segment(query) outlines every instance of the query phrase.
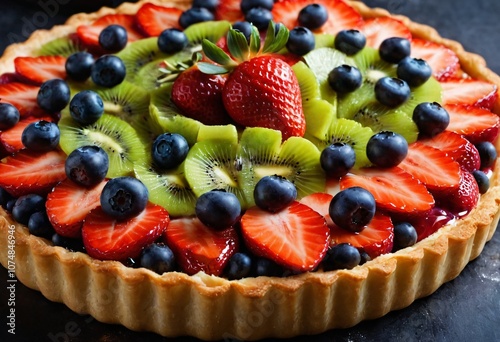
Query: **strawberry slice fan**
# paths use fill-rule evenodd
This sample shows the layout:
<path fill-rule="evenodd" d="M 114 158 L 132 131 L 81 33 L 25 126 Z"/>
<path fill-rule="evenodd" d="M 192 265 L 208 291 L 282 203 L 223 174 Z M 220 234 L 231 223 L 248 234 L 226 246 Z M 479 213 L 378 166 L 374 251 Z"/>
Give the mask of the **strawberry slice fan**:
<path fill-rule="evenodd" d="M 500 121 L 499 76 L 488 69 L 482 57 L 465 51 L 460 43 L 442 38 L 434 29 L 380 9 L 371 9 L 359 1 L 339 0 L 144 0 L 88 14 L 79 12 L 62 25 L 34 32 L 25 42 L 7 47 L 0 61 L 0 259 L 9 282 L 16 277 L 15 293 L 9 292 L 9 332 L 24 341 L 46 336 L 54 340 L 72 340 L 66 319 L 82 322 L 82 315 L 90 315 L 74 338 L 99 341 L 102 336 L 142 340 L 148 331 L 152 340 L 181 336 L 210 340 L 254 340 L 322 334 L 336 340 L 365 335 L 370 341 L 400 339 L 389 312 L 398 310 L 398 323 L 419 340 L 498 340 L 498 244 L 500 177 L 497 164 Z M 26 312 L 40 319 L 25 329 L 14 329 L 26 320 Z M 67 307 L 44 302 L 27 288 L 40 291 L 44 297 Z M 415 324 L 422 310 L 432 319 Z M 406 4 L 419 14 L 427 4 L 424 0 L 418 7 Z M 442 3 L 429 16 L 441 18 Z M 431 329 L 416 329 L 426 323 Z"/>

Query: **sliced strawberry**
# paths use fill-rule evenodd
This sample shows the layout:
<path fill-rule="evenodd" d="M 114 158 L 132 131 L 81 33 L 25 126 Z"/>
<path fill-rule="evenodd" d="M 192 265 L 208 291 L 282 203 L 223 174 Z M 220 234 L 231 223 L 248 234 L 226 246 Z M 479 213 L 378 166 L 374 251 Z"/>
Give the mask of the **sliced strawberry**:
<path fill-rule="evenodd" d="M 444 105 L 451 104 L 456 104 L 471 105 L 484 108 L 491 110 L 498 96 L 496 85 L 488 82 L 470 78 L 472 79 L 451 79 L 441 83 L 442 91 L 442 100 Z"/>
<path fill-rule="evenodd" d="M 102 30 L 108 26 L 113 24 L 122 25 L 127 31 L 129 43 L 144 37 L 136 28 L 135 17 L 134 15 L 120 14 L 109 14 L 101 17 L 90 25 L 80 25 L 77 29 L 77 35 L 79 39 L 85 46 L 100 49 L 99 40 L 99 36 Z"/>
<path fill-rule="evenodd" d="M 9 154 L 17 152 L 25 148 L 23 144 L 21 139 L 23 131 L 29 124 L 43 120 L 50 122 L 54 120 L 48 116 L 46 117 L 28 117 L 21 120 L 13 127 L 7 130 L 0 132 L 0 142 L 5 150 Z"/>
<path fill-rule="evenodd" d="M 0 102 L 7 102 L 13 105 L 18 109 L 20 113 L 22 118 L 27 117 L 31 115 L 38 116 L 45 115 L 47 114 L 38 106 L 37 101 L 37 95 L 39 90 L 39 86 L 30 85 L 22 83 L 16 82 L 5 84 L 0 85 Z"/>
<path fill-rule="evenodd" d="M 329 213 L 329 209 L 330 203 L 334 195 L 327 193 L 314 193 L 309 195 L 302 198 L 299 202 L 306 205 L 317 212 L 323 216 L 328 226 L 330 227 L 334 225 Z"/>
<path fill-rule="evenodd" d="M 63 152 L 57 151 L 52 151 L 44 153 L 35 153 L 27 150 L 23 150 L 11 156 L 4 158 L 0 163 L 0 186 L 15 197 L 32 193 L 45 194 L 51 190 L 56 184 L 66 178 L 65 171 L 65 162 L 66 156 Z"/>
<path fill-rule="evenodd" d="M 17 82 L 22 82 L 19 75 L 15 73 L 5 73 L 0 75 L 0 85 Z"/>
<path fill-rule="evenodd" d="M 425 40 L 421 39 L 412 39 L 411 44 L 411 57 L 422 59 L 426 61 L 431 67 L 434 77 L 441 81 L 447 79 L 455 73 L 460 68 L 458 57 L 455 52 L 443 45 Z"/>
<path fill-rule="evenodd" d="M 99 206 L 93 210 L 86 217 L 82 229 L 82 237 L 85 248 L 87 252 L 91 257 L 102 260 L 115 260 L 122 261 L 128 258 L 133 258 L 138 257 L 142 249 L 159 238 L 168 227 L 170 220 L 168 212 L 160 206 L 149 203 L 145 209 L 137 216 L 124 221 L 118 221 L 105 214 Z"/>
<path fill-rule="evenodd" d="M 219 0 L 218 4 L 215 11 L 215 18 L 218 20 L 227 20 L 232 23 L 245 20 L 243 12 L 241 10 L 241 0 Z"/>
<path fill-rule="evenodd" d="M 462 170 L 459 187 L 442 193 L 436 196 L 437 205 L 442 208 L 448 210 L 457 216 L 462 217 L 468 214 L 477 204 L 480 195 L 478 185 L 473 175 L 469 171 Z"/>
<path fill-rule="evenodd" d="M 278 23 L 283 23 L 287 28 L 292 29 L 297 26 L 299 26 L 298 20 L 298 16 L 301 9 L 310 4 L 320 4 L 326 7 L 328 11 L 328 19 L 324 25 L 315 32 L 335 34 L 342 30 L 359 28 L 363 22 L 361 15 L 353 8 L 341 0 L 296 0 L 294 1 L 286 1 L 275 3 L 272 12 L 274 21 Z"/>
<path fill-rule="evenodd" d="M 85 218 L 91 211 L 100 205 L 100 196 L 103 188 L 106 183 L 105 180 L 92 188 L 88 189 L 78 185 L 70 180 L 66 179 L 54 187 L 52 191 L 48 194 L 46 204 L 46 209 L 49 220 L 58 234 L 65 237 L 73 238 L 77 238 L 81 237 L 81 230 Z"/>
<path fill-rule="evenodd" d="M 465 105 L 450 104 L 445 106 L 445 108 L 449 114 L 450 118 L 450 122 L 446 130 L 448 130 L 461 134 L 474 144 L 483 141 L 487 141 L 494 142 L 498 136 L 500 127 L 500 117 L 486 109 Z"/>
<path fill-rule="evenodd" d="M 420 241 L 425 238 L 429 236 L 455 218 L 453 214 L 441 208 L 436 207 L 431 209 L 427 214 L 410 220 L 409 221 L 415 228 L 417 232 L 417 241 Z"/>
<path fill-rule="evenodd" d="M 272 213 L 253 207 L 247 210 L 241 220 L 242 233 L 246 244 L 254 254 L 268 258 L 289 269 L 302 272 L 314 270 L 323 258 L 328 248 L 330 233 L 323 216 L 307 206 L 298 202 L 294 202 L 288 207 L 276 213 Z"/>
<path fill-rule="evenodd" d="M 66 58 L 61 56 L 41 56 L 39 57 L 17 57 L 14 62 L 16 73 L 28 80 L 37 84 L 40 84 L 48 80 L 56 78 L 63 79 L 66 77 L 66 73 L 65 66 Z"/>
<path fill-rule="evenodd" d="M 355 186 L 359 186 L 371 192 L 375 199 L 378 208 L 394 213 L 411 214 L 417 215 L 425 212 L 432 208 L 434 204 L 434 199 L 425 186 L 409 174 L 398 167 L 384 169 L 380 168 L 367 168 L 357 171 L 356 174 L 348 174 L 340 179 L 340 188 L 344 189 Z"/>
<path fill-rule="evenodd" d="M 175 254 L 177 262 L 179 263 L 183 271 L 190 275 L 195 274 L 201 271 L 211 275 L 220 275 L 230 258 L 238 250 L 238 236 L 236 230 L 231 227 L 222 231 L 217 231 L 207 227 L 197 218 L 179 218 L 173 220 L 164 234 L 165 241 Z"/>
<path fill-rule="evenodd" d="M 412 35 L 408 27 L 398 20 L 390 17 L 379 17 L 375 18 L 370 18 L 366 20 L 360 30 L 365 34 L 367 40 L 366 45 L 373 48 L 378 49 L 380 45 L 384 40 L 388 38 L 395 37 L 405 38 L 410 40 L 412 39 Z"/>
<path fill-rule="evenodd" d="M 331 244 L 349 243 L 356 248 L 363 249 L 372 259 L 383 254 L 390 253 L 393 247 L 394 227 L 390 217 L 377 212 L 374 217 L 370 222 L 361 232 L 354 233 L 334 225 L 331 228 Z"/>
<path fill-rule="evenodd" d="M 470 172 L 479 169 L 480 165 L 480 158 L 478 150 L 473 144 L 460 134 L 450 131 L 445 131 L 429 139 L 420 140 L 421 143 L 435 148 L 445 152 L 454 160 L 460 164 L 463 169 Z"/>
<path fill-rule="evenodd" d="M 445 152 L 419 142 L 416 142 L 409 145 L 408 153 L 406 157 L 398 166 L 413 176 L 424 184 L 428 188 L 430 192 L 434 194 L 453 189 L 457 189 L 460 181 L 460 165 L 456 162 Z"/>
<path fill-rule="evenodd" d="M 178 21 L 182 12 L 180 9 L 155 5 L 151 3 L 145 3 L 138 11 L 136 15 L 137 25 L 146 36 L 159 36 L 163 30 L 173 28 L 180 28 Z"/>

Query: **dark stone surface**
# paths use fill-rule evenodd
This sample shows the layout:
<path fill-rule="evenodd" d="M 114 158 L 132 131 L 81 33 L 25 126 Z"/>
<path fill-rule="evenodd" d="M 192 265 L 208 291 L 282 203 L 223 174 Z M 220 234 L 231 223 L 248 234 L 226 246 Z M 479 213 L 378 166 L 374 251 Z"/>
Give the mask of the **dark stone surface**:
<path fill-rule="evenodd" d="M 500 341 L 500 233 L 498 232 L 486 246 L 480 257 L 470 263 L 456 279 L 444 285 L 431 296 L 418 300 L 407 308 L 391 313 L 380 319 L 364 322 L 351 329 L 329 331 L 321 335 L 297 337 L 286 341 L 455 341 Z M 8 335 L 5 322 L 8 310 L 6 285 L 7 271 L 0 267 L 0 312 L 3 319 L 0 328 L 0 341 L 70 341 L 74 342 L 95 341 L 113 342 L 118 341 L 198 341 L 193 338 L 166 339 L 154 334 L 132 332 L 120 326 L 101 324 L 90 317 L 77 315 L 63 305 L 46 300 L 40 293 L 31 290 L 18 283 L 16 291 L 16 336 Z M 500 74 L 500 2 L 496 0 L 441 0 L 364 0 L 368 5 L 384 7 L 394 12 L 407 15 L 416 21 L 429 24 L 437 28 L 441 35 L 460 41 L 467 50 L 479 53 L 485 57 L 491 69 Z M 47 28 L 56 23 L 62 23 L 69 14 L 83 4 L 88 9 L 98 2 L 55 0 L 61 6 L 52 14 L 43 10 L 39 1 L 32 0 L 30 6 L 23 2 L 2 0 L 0 4 L 0 52 L 10 42 L 24 39 L 32 30 L 29 21 L 37 28 Z M 51 0 L 41 0 L 45 4 Z"/>

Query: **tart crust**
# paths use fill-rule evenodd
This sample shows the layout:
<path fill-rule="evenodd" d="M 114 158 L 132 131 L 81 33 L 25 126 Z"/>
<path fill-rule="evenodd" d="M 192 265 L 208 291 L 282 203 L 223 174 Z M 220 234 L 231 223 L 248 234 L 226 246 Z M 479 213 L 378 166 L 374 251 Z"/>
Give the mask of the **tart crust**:
<path fill-rule="evenodd" d="M 468 216 L 444 227 L 429 237 L 413 246 L 394 253 L 383 255 L 354 269 L 325 272 L 313 272 L 285 278 L 258 277 L 232 281 L 200 273 L 192 276 L 175 272 L 159 275 L 146 269 L 131 269 L 118 262 L 96 260 L 83 253 L 74 253 L 53 245 L 47 240 L 30 235 L 26 227 L 14 222 L 6 212 L 0 209 L 0 261 L 7 269 L 9 262 L 9 236 L 14 226 L 16 276 L 25 285 L 40 292 L 50 300 L 63 303 L 77 313 L 91 315 L 101 322 L 121 324 L 134 331 L 150 331 L 166 336 L 190 335 L 207 340 L 230 338 L 253 340 L 269 337 L 290 337 L 305 334 L 317 334 L 333 328 L 351 327 L 363 320 L 378 318 L 393 310 L 404 308 L 418 298 L 429 295 L 444 283 L 456 277 L 469 262 L 480 254 L 486 242 L 492 238 L 500 217 L 500 177 L 497 166 L 493 172 L 489 191 L 481 197 L 477 206 Z M 116 9 L 104 8 L 93 14 L 78 14 L 70 18 L 65 25 L 35 32 L 26 42 L 9 46 L 0 61 L 0 73 L 13 72 L 13 59 L 18 56 L 30 55 L 45 43 L 73 32 L 79 24 L 90 23 L 100 16 L 111 13 L 134 13 L 145 1 L 133 4 L 126 3 Z M 442 43 L 457 53 L 462 68 L 468 75 L 495 83 L 500 89 L 500 77 L 487 68 L 483 57 L 464 51 L 459 43 L 440 37 L 432 27 L 414 23 L 404 16 L 394 16 L 408 26 L 414 36 Z M 366 18 L 391 15 L 383 9 L 371 9 L 359 2 L 347 2 L 354 7 Z M 185 10 L 191 1 L 174 0 L 148 0 L 154 3 L 174 6 Z M 500 113 L 500 99 L 495 103 L 494 112 Z"/>

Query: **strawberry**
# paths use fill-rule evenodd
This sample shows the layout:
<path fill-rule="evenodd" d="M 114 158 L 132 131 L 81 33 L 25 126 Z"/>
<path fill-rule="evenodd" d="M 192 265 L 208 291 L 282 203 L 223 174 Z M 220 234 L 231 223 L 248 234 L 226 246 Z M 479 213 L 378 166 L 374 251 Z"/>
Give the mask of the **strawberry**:
<path fill-rule="evenodd" d="M 47 114 L 38 106 L 37 101 L 37 95 L 39 90 L 39 86 L 30 85 L 22 83 L 16 82 L 5 84 L 0 85 L 0 102 L 7 102 L 13 105 L 18 109 L 20 113 L 22 118 L 27 117 L 31 115 L 38 116 L 45 115 Z"/>
<path fill-rule="evenodd" d="M 242 11 L 240 6 L 241 2 L 240 0 L 219 0 L 218 4 L 215 11 L 215 16 L 216 20 L 227 20 L 232 23 L 240 21 L 244 21 L 244 15 Z"/>
<path fill-rule="evenodd" d="M 237 30 L 230 29 L 227 36 L 228 50 L 232 52 L 230 57 L 217 45 L 206 40 L 202 44 L 205 55 L 216 63 L 198 62 L 198 67 L 203 73 L 212 74 L 230 73 L 222 91 L 222 97 L 225 108 L 231 118 L 239 125 L 263 127 L 280 130 L 284 140 L 292 136 L 302 136 L 305 132 L 305 119 L 302 107 L 302 101 L 299 84 L 294 72 L 289 64 L 273 55 L 284 47 L 287 41 L 288 31 L 282 24 L 279 28 L 279 33 L 276 32 L 276 25 L 271 25 L 262 50 L 260 48 L 260 38 L 258 34 L 252 34 L 250 45 Z"/>
<path fill-rule="evenodd" d="M 328 20 L 322 27 L 314 31 L 318 33 L 324 33 L 335 34 L 344 29 L 354 29 L 362 26 L 363 20 L 360 14 L 353 8 L 341 0 L 295 0 L 291 1 L 284 1 L 275 3 L 272 12 L 275 23 L 283 23 L 287 28 L 292 29 L 297 26 L 299 26 L 298 20 L 298 16 L 301 9 L 310 4 L 320 4 L 326 7 L 328 11 Z"/>
<path fill-rule="evenodd" d="M 465 216 L 476 206 L 479 199 L 479 190 L 478 185 L 472 173 L 471 173 L 462 169 L 460 183 L 458 187 L 442 193 L 436 196 L 437 205 L 440 207 L 448 210 L 459 217 Z"/>
<path fill-rule="evenodd" d="M 455 218 L 453 214 L 443 209 L 435 207 L 429 211 L 426 215 L 410 220 L 410 222 L 415 228 L 417 232 L 417 241 L 420 241 L 425 238 L 429 236 Z"/>
<path fill-rule="evenodd" d="M 474 144 L 483 141 L 487 141 L 494 142 L 499 134 L 500 124 L 500 117 L 486 109 L 465 105 L 453 104 L 449 104 L 444 106 L 450 117 L 450 122 L 447 128 L 447 130 L 453 131 L 462 135 Z"/>
<path fill-rule="evenodd" d="M 182 72 L 175 80 L 172 87 L 171 97 L 173 102 L 182 112 L 186 116 L 198 120 L 207 125 L 223 125 L 229 123 L 230 119 L 224 107 L 222 96 L 222 90 L 227 79 L 227 75 L 211 75 L 203 73 L 195 66 Z"/>
<path fill-rule="evenodd" d="M 41 84 L 46 81 L 55 78 L 64 79 L 66 76 L 66 72 L 65 68 L 66 58 L 61 56 L 42 56 L 40 57 L 17 57 L 14 62 L 16 73 L 27 80 L 37 84 Z"/>
<path fill-rule="evenodd" d="M 444 131 L 430 139 L 419 140 L 422 143 L 445 152 L 465 170 L 471 172 L 480 168 L 480 157 L 477 148 L 469 141 L 460 134 L 450 131 Z"/>
<path fill-rule="evenodd" d="M 22 119 L 13 127 L 7 130 L 0 132 L 0 142 L 7 153 L 11 154 L 25 148 L 21 141 L 21 137 L 24 130 L 29 124 L 43 120 L 51 122 L 53 118 L 46 116 L 48 117 L 29 117 Z"/>
<path fill-rule="evenodd" d="M 88 189 L 78 185 L 70 180 L 66 179 L 54 187 L 52 191 L 48 194 L 46 204 L 46 209 L 49 220 L 57 233 L 62 236 L 72 238 L 77 238 L 81 237 L 81 230 L 85 217 L 94 209 L 100 205 L 100 196 L 103 188 L 106 183 L 105 180 L 92 188 Z"/>
<path fill-rule="evenodd" d="M 143 38 L 143 36 L 136 28 L 135 17 L 134 15 L 120 14 L 109 14 L 101 17 L 89 25 L 82 25 L 78 26 L 76 32 L 79 39 L 85 46 L 96 49 L 100 49 L 99 40 L 99 35 L 103 29 L 110 25 L 115 24 L 123 26 L 127 31 L 129 43 L 130 42 Z"/>
<path fill-rule="evenodd" d="M 451 79 L 441 83 L 442 91 L 442 101 L 443 105 L 454 104 L 470 105 L 485 108 L 491 110 L 498 96 L 496 85 L 485 81 L 469 78 L 471 79 Z"/>
<path fill-rule="evenodd" d="M 407 156 L 398 166 L 426 185 L 430 192 L 434 194 L 452 190 L 458 188 L 460 181 L 460 165 L 456 162 L 445 152 L 419 142 L 416 142 L 409 145 Z"/>
<path fill-rule="evenodd" d="M 378 49 L 380 45 L 384 40 L 388 38 L 395 37 L 405 38 L 410 40 L 412 39 L 412 35 L 408 27 L 398 20 L 390 17 L 379 17 L 375 18 L 370 18 L 366 20 L 361 28 L 361 30 L 366 37 L 366 45 L 373 48 Z"/>
<path fill-rule="evenodd" d="M 330 233 L 323 216 L 304 204 L 295 201 L 289 206 L 281 211 L 274 213 L 268 212 L 256 207 L 249 208 L 242 217 L 241 226 L 243 237 L 248 248 L 256 255 L 267 258 L 291 270 L 304 272 L 314 270 L 323 258 L 328 248 Z"/>
<path fill-rule="evenodd" d="M 22 82 L 22 80 L 20 80 L 20 76 L 16 73 L 4 73 L 0 75 L 0 85 L 16 82 Z"/>
<path fill-rule="evenodd" d="M 335 225 L 331 226 L 331 244 L 333 245 L 343 243 L 348 243 L 357 248 L 364 250 L 370 257 L 372 259 L 383 254 L 390 253 L 393 247 L 394 227 L 390 217 L 380 213 L 376 213 L 374 217 L 364 229 L 360 232 L 355 233 L 341 228 Z"/>
<path fill-rule="evenodd" d="M 63 152 L 57 151 L 52 151 L 44 153 L 35 153 L 27 150 L 23 150 L 13 155 L 5 158 L 0 163 L 0 186 L 15 197 L 32 193 L 41 194 L 45 194 L 51 190 L 55 185 L 66 177 L 65 172 L 65 162 L 66 156 Z"/>
<path fill-rule="evenodd" d="M 146 3 L 137 11 L 136 18 L 139 29 L 147 36 L 159 36 L 163 30 L 173 28 L 180 28 L 178 21 L 182 11 L 176 8 L 159 6 L 151 3 Z"/>
<path fill-rule="evenodd" d="M 433 72 L 433 76 L 442 81 L 447 79 L 455 73 L 460 68 L 458 57 L 455 52 L 443 45 L 425 40 L 421 39 L 412 39 L 411 44 L 411 57 L 423 59 L 430 65 Z"/>
<path fill-rule="evenodd" d="M 99 206 L 90 212 L 85 218 L 82 230 L 82 237 L 85 248 L 89 256 L 97 259 L 106 260 L 114 260 L 123 261 L 129 258 L 133 258 L 138 257 L 142 249 L 156 240 L 161 237 L 169 224 L 170 220 L 168 212 L 160 206 L 149 203 L 146 207 L 139 215 L 127 220 L 119 221 L 105 214 Z"/>
<path fill-rule="evenodd" d="M 184 272 L 190 275 L 195 274 L 201 271 L 214 276 L 220 275 L 230 258 L 238 250 L 238 236 L 236 230 L 231 227 L 221 231 L 214 230 L 206 226 L 197 218 L 179 218 L 173 220 L 164 234 L 164 238 L 167 244 L 173 251 L 179 264 Z"/>
<path fill-rule="evenodd" d="M 329 213 L 329 209 L 330 203 L 333 198 L 333 195 L 326 193 L 313 193 L 302 198 L 299 202 L 306 205 L 317 212 L 323 216 L 328 226 L 330 227 L 334 225 Z"/>
<path fill-rule="evenodd" d="M 408 215 L 420 215 L 433 207 L 434 203 L 434 198 L 428 191 L 426 187 L 408 173 L 397 167 L 383 169 L 381 168 L 367 168 L 357 171 L 356 174 L 348 174 L 342 177 L 340 181 L 340 187 L 342 190 L 349 187 L 358 186 L 370 191 L 374 197 L 378 208 L 389 212 Z"/>

